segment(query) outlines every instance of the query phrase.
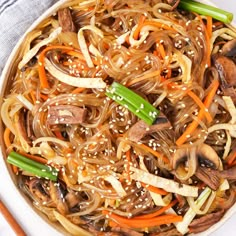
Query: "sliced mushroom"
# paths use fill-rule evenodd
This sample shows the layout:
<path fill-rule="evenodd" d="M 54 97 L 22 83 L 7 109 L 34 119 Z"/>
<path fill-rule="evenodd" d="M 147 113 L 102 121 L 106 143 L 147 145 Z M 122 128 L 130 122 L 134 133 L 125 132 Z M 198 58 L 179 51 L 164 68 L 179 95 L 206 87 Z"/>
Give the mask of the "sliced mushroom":
<path fill-rule="evenodd" d="M 43 180 L 35 177 L 36 178 L 32 178 L 28 183 L 30 193 L 35 197 L 41 202 L 49 202 L 50 198 L 47 190 L 45 186 L 45 184 Z"/>
<path fill-rule="evenodd" d="M 204 167 L 207 167 L 213 169 L 218 169 L 220 165 L 220 159 L 216 152 L 215 151 L 212 147 L 204 143 L 197 148 L 197 153 L 199 164 Z"/>
<path fill-rule="evenodd" d="M 197 156 L 196 149 L 195 147 L 188 149 L 177 149 L 173 157 L 173 161 L 172 163 L 174 171 L 175 169 L 175 174 L 178 179 L 181 180 L 187 180 L 192 176 L 193 176 L 197 168 L 198 163 L 197 162 Z"/>
<path fill-rule="evenodd" d="M 68 213 L 69 212 L 68 205 L 66 204 L 63 192 L 61 188 L 61 184 L 50 181 L 49 187 L 51 188 L 49 190 L 50 196 L 52 200 L 55 204 L 57 209 L 60 213 L 64 215 Z"/>
<path fill-rule="evenodd" d="M 193 220 L 189 227 L 191 233 L 199 233 L 206 230 L 213 225 L 219 221 L 223 216 L 225 212 L 223 211 L 225 210 L 222 210 L 215 213 L 208 214 L 198 219 Z"/>
<path fill-rule="evenodd" d="M 171 125 L 169 121 L 163 113 L 160 113 L 160 114 L 153 125 L 150 126 L 145 123 L 145 122 L 141 120 L 135 123 L 129 130 L 127 134 L 129 139 L 132 141 L 136 142 L 140 141 L 143 137 L 147 135 L 164 129 L 168 129 L 172 126 Z"/>
<path fill-rule="evenodd" d="M 221 54 L 228 57 L 235 57 L 236 55 L 236 39 L 232 39 L 234 40 L 229 41 L 223 45 L 222 49 Z"/>
<path fill-rule="evenodd" d="M 232 60 L 225 56 L 220 55 L 216 55 L 213 57 L 213 61 L 215 66 L 217 70 L 218 71 L 222 86 L 225 88 L 227 88 L 231 86 L 235 86 L 236 84 L 236 66 L 234 62 Z"/>
<path fill-rule="evenodd" d="M 67 203 L 70 209 L 71 208 L 72 208 L 76 206 L 80 201 L 79 196 L 78 198 L 78 194 L 77 196 L 76 193 L 72 191 L 71 191 L 67 193 L 65 197 Z"/>

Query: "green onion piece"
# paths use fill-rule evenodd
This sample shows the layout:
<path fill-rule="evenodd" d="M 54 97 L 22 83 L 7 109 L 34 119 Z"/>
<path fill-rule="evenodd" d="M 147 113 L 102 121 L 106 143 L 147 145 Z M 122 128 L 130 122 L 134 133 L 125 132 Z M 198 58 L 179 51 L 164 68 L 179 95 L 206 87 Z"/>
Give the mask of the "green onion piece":
<path fill-rule="evenodd" d="M 23 170 L 27 171 L 39 177 L 41 177 L 52 180 L 52 181 L 56 181 L 58 176 L 58 171 L 54 168 L 53 167 L 42 164 L 23 156 L 17 153 L 12 151 L 8 156 L 7 158 L 7 162 L 16 166 Z"/>
<path fill-rule="evenodd" d="M 111 86 L 107 89 L 106 95 L 115 101 L 119 104 L 125 107 L 141 119 L 145 121 L 148 125 L 152 125 L 154 123 L 158 116 L 160 112 L 147 101 L 143 98 L 131 90 L 124 86 L 118 83 L 114 82 L 113 82 Z"/>
<path fill-rule="evenodd" d="M 218 8 L 201 3 L 189 0 L 181 0 L 178 6 L 180 8 L 189 11 L 195 12 L 202 15 L 211 16 L 211 17 L 220 21 L 228 24 L 229 22 L 230 24 L 233 19 L 233 14 L 231 13 Z"/>

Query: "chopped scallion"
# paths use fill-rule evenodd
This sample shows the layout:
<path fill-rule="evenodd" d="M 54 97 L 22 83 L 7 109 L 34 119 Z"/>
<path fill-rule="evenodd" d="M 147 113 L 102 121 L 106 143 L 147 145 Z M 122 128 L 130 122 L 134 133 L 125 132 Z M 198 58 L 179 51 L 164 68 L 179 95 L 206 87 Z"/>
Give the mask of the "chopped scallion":
<path fill-rule="evenodd" d="M 230 24 L 233 19 L 233 14 L 229 12 L 223 10 L 209 5 L 198 2 L 193 1 L 189 0 L 181 0 L 178 6 L 180 8 L 189 11 L 195 12 L 202 15 L 211 16 L 211 17 L 220 21 L 228 24 L 229 22 Z"/>
<path fill-rule="evenodd" d="M 147 101 L 143 98 L 131 90 L 124 86 L 118 83 L 114 82 L 113 82 L 111 86 L 107 89 L 106 95 L 115 101 L 119 104 L 125 107 L 141 119 L 145 121 L 148 125 L 152 125 L 154 123 L 160 112 Z"/>
<path fill-rule="evenodd" d="M 49 179 L 53 181 L 56 181 L 58 176 L 58 171 L 54 168 L 53 167 L 42 164 L 23 156 L 23 155 L 17 153 L 12 151 L 8 156 L 7 158 L 7 162 L 16 166 L 23 170 L 33 174 L 39 177 L 41 177 Z"/>

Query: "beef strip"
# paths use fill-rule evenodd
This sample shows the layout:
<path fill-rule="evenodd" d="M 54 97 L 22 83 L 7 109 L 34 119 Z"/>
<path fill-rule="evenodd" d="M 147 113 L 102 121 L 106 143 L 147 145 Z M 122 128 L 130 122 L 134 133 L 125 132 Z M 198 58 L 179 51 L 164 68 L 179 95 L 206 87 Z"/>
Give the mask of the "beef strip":
<path fill-rule="evenodd" d="M 167 129 L 171 127 L 171 125 L 167 118 L 162 114 L 160 114 L 157 119 L 155 123 L 156 124 L 150 125 L 152 126 L 147 125 L 144 121 L 141 120 L 137 122 L 129 129 L 128 134 L 128 138 L 132 141 L 137 142 L 141 140 L 142 138 L 148 134 L 150 134 L 159 131 L 163 129 Z"/>
<path fill-rule="evenodd" d="M 177 232 L 179 231 L 175 228 L 171 229 L 166 231 L 154 233 L 151 233 L 150 236 L 179 236 L 183 235 L 179 232 Z"/>
<path fill-rule="evenodd" d="M 70 10 L 69 8 L 63 8 L 65 9 L 60 9 L 58 12 L 58 18 L 59 24 L 62 28 L 62 31 L 65 32 L 76 32 L 76 29 L 74 24 L 73 21 Z"/>
<path fill-rule="evenodd" d="M 189 227 L 191 233 L 199 233 L 206 230 L 213 225 L 219 221 L 223 216 L 225 212 L 223 211 L 225 210 L 221 210 L 215 213 L 208 214 L 198 219 L 193 220 Z"/>
<path fill-rule="evenodd" d="M 236 180 L 236 166 L 233 166 L 232 168 L 225 170 L 221 171 L 220 173 L 220 177 L 226 179 L 232 180 Z"/>
<path fill-rule="evenodd" d="M 47 122 L 49 125 L 60 124 L 79 124 L 83 122 L 85 120 L 87 112 L 87 109 L 71 105 L 61 105 L 57 106 L 52 106 L 49 108 Z"/>
<path fill-rule="evenodd" d="M 209 168 L 199 166 L 196 171 L 195 174 L 197 178 L 201 180 L 201 181 L 205 183 L 212 189 L 216 191 L 219 188 L 220 184 L 220 179 L 219 172 L 217 170 L 213 170 Z"/>

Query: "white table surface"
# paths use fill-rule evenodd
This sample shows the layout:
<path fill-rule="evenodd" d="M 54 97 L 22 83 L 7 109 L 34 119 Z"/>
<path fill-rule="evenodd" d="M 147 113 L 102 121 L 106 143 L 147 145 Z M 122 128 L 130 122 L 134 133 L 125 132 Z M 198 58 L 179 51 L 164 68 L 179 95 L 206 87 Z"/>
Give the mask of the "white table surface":
<path fill-rule="evenodd" d="M 6 169 L 4 165 L 2 160 L 0 158 L 0 196 L 2 200 L 7 206 L 16 218 L 17 220 L 22 226 L 28 236 L 62 236 L 52 228 L 40 218 L 38 217 L 32 209 L 28 207 L 27 203 L 23 200 L 20 194 L 16 190 L 9 177 Z M 232 215 L 234 216 L 229 220 L 219 229 L 210 236 L 220 236 L 224 235 L 231 236 L 236 236 L 236 215 Z M 212 0 L 213 4 L 214 3 L 223 9 L 234 13 L 236 22 L 236 2 L 233 0 Z M 0 236 L 13 236 L 15 235 L 8 225 L 5 220 L 0 213 Z"/>

